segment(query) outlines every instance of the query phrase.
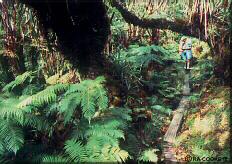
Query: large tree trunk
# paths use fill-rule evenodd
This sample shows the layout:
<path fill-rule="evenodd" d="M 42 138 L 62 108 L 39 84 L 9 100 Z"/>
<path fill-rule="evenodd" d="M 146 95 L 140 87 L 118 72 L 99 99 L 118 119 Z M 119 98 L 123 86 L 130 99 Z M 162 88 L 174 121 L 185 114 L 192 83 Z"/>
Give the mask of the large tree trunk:
<path fill-rule="evenodd" d="M 65 56 L 74 64 L 79 66 L 88 67 L 95 65 L 100 65 L 104 62 L 103 58 L 102 53 L 110 31 L 110 27 L 107 16 L 106 12 L 106 8 L 102 0 L 87 1 L 85 0 L 60 0 L 56 2 L 55 1 L 39 0 L 41 1 L 25 0 L 20 0 L 20 2 L 25 3 L 30 6 L 34 8 L 40 17 L 40 21 L 45 30 L 45 37 L 47 32 L 49 28 L 56 33 L 57 37 Z"/>

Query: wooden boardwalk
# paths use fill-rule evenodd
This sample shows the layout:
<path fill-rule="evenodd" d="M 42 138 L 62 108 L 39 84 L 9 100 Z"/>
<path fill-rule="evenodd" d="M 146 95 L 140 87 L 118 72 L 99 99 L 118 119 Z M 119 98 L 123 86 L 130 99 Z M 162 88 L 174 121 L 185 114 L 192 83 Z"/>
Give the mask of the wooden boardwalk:
<path fill-rule="evenodd" d="M 189 83 L 190 73 L 186 73 L 185 76 L 183 89 L 182 94 L 183 92 L 183 96 L 178 107 L 173 113 L 173 118 L 166 133 L 164 137 L 164 148 L 163 153 L 165 161 L 165 163 L 176 163 L 178 162 L 175 157 L 175 153 L 172 146 L 175 141 L 177 134 L 181 127 L 184 116 L 185 110 L 187 110 L 189 108 L 189 104 L 188 95 L 190 94 L 190 90 Z"/>

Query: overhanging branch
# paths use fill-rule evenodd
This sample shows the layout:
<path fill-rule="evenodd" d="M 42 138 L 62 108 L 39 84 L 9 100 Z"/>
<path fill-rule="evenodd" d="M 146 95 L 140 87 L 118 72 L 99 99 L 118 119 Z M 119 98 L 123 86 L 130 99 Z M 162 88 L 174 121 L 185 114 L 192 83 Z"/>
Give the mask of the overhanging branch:
<path fill-rule="evenodd" d="M 122 3 L 117 0 L 111 0 L 111 4 L 113 8 L 114 7 L 119 11 L 126 22 L 143 28 L 148 28 L 165 29 L 172 30 L 170 31 L 181 33 L 185 35 L 190 36 L 196 37 L 202 40 L 205 40 L 204 36 L 201 35 L 197 30 L 200 30 L 197 28 L 193 28 L 192 24 L 189 23 L 185 21 L 176 22 L 167 20 L 165 19 L 144 19 L 140 18 L 126 9 L 123 5 Z"/>

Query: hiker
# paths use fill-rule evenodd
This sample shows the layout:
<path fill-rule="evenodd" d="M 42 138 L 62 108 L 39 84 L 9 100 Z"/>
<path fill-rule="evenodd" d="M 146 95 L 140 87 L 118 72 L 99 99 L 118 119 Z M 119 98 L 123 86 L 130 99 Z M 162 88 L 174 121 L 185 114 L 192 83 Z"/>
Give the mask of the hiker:
<path fill-rule="evenodd" d="M 180 41 L 179 48 L 179 54 L 181 55 L 181 59 L 184 59 L 186 62 L 186 69 L 190 69 L 190 62 L 192 58 L 192 43 L 191 39 L 186 37 L 182 37 Z"/>

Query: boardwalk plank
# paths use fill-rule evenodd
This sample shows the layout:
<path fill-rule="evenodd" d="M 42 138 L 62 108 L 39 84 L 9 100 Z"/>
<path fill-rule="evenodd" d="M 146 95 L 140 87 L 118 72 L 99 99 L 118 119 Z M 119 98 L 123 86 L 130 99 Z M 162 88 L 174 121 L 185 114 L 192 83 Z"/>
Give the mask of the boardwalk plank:
<path fill-rule="evenodd" d="M 177 134 L 181 127 L 182 121 L 184 117 L 185 110 L 188 109 L 189 105 L 188 95 L 190 94 L 189 82 L 190 76 L 189 78 L 190 74 L 188 73 L 185 74 L 184 82 L 183 91 L 182 90 L 183 96 L 178 107 L 173 113 L 173 118 L 166 133 L 164 137 L 165 145 L 164 143 L 164 148 L 163 152 L 166 164 L 167 163 L 176 163 L 177 161 L 175 157 L 175 153 L 173 150 L 173 146 L 172 146 L 175 141 Z"/>

